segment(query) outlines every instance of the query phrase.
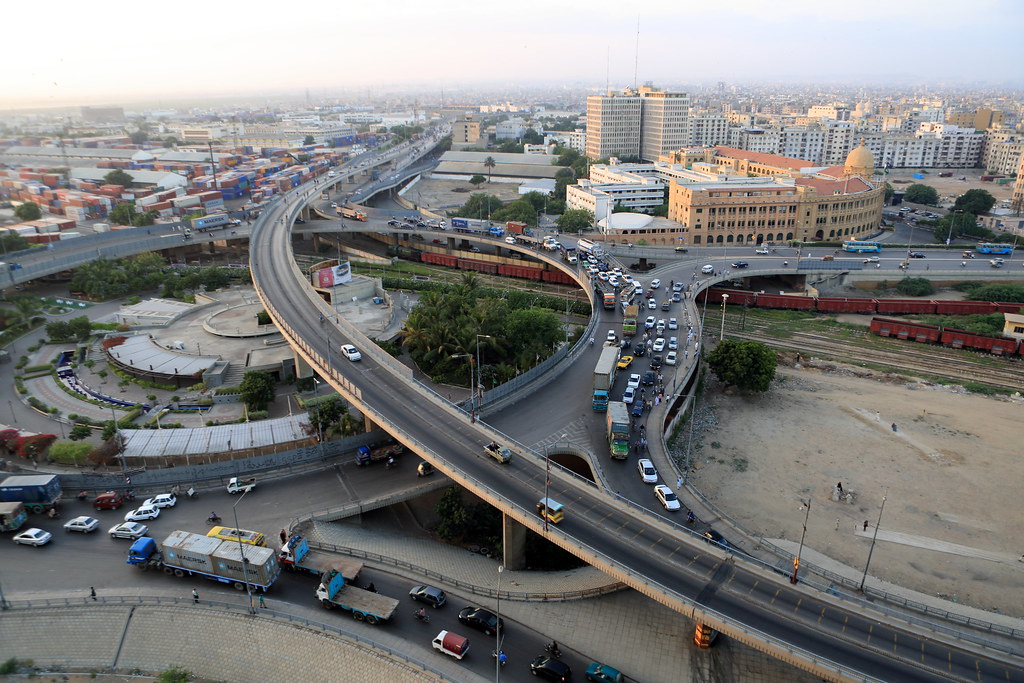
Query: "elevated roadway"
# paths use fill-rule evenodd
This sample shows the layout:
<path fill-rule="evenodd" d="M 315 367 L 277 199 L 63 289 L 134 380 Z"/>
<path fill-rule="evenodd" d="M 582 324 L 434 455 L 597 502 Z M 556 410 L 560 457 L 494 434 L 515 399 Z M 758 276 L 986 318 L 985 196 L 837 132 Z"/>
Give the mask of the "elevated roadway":
<path fill-rule="evenodd" d="M 1000 661 L 996 654 L 931 635 L 883 623 L 867 606 L 837 601 L 698 541 L 688 530 L 641 509 L 629 507 L 610 494 L 554 469 L 545 477 L 544 461 L 530 454 L 503 467 L 483 455 L 482 447 L 494 437 L 486 426 L 473 423 L 447 401 L 413 381 L 408 371 L 343 320 L 337 325 L 318 323 L 318 311 L 328 313 L 289 254 L 289 226 L 301 203 L 281 202 L 258 222 L 251 238 L 251 262 L 257 292 L 281 331 L 301 357 L 371 419 L 455 480 L 519 523 L 531 529 L 649 597 L 737 639 L 815 673 L 835 680 L 1024 680 L 1019 660 Z M 567 506 L 565 522 L 546 528 L 532 508 L 547 488 L 549 496 Z M 354 342 L 363 353 L 363 361 L 354 364 L 340 357 L 339 345 Z"/>

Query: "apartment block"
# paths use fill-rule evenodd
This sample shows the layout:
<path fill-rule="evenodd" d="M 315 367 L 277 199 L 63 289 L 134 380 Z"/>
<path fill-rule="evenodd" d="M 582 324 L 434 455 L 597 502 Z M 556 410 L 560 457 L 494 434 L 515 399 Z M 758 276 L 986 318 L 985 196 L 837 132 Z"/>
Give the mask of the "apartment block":
<path fill-rule="evenodd" d="M 586 155 L 592 159 L 620 156 L 638 156 L 653 160 L 672 150 L 685 146 L 690 140 L 689 94 L 661 91 L 649 85 L 636 89 L 587 97 L 587 132 Z"/>

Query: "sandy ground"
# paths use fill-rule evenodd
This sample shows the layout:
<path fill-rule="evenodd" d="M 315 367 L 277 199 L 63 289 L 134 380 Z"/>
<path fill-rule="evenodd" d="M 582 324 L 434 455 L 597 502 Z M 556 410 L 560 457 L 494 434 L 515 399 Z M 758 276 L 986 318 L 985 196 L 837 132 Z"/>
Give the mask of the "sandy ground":
<path fill-rule="evenodd" d="M 957 196 L 971 189 L 985 189 L 997 199 L 996 208 L 1002 202 L 1012 200 L 1013 183 L 998 185 L 994 182 L 980 182 L 982 171 L 978 169 L 929 169 L 923 180 L 913 178 L 913 169 L 899 169 L 897 173 L 891 174 L 885 178 L 898 190 L 905 190 L 910 184 L 919 183 L 934 187 L 940 196 L 940 203 L 944 205 L 951 205 Z M 952 177 L 942 178 L 937 174 L 947 171 L 954 173 Z M 966 176 L 966 181 L 960 179 Z"/>
<path fill-rule="evenodd" d="M 485 183 L 475 186 L 466 181 L 454 181 L 434 179 L 424 177 L 403 194 L 404 198 L 421 206 L 431 207 L 435 209 L 457 207 L 465 204 L 473 193 L 484 193 L 497 196 L 506 202 L 513 201 L 519 198 L 519 183 L 509 183 L 497 182 Z"/>
<path fill-rule="evenodd" d="M 774 387 L 764 397 L 725 393 L 713 379 L 706 394 L 711 415 L 696 448 L 694 483 L 741 526 L 770 540 L 786 539 L 786 546 L 799 541 L 805 516 L 800 500 L 811 500 L 805 545 L 862 573 L 884 496 L 885 502 L 869 575 L 924 593 L 1017 617 L 1024 616 L 1024 562 L 1019 561 L 1024 548 L 1018 529 L 1024 510 L 1020 489 L 1024 470 L 1019 448 L 1024 401 L 967 394 L 954 388 L 894 380 L 877 373 L 810 361 L 819 367 L 780 367 Z M 854 495 L 852 503 L 832 501 L 837 482 Z"/>

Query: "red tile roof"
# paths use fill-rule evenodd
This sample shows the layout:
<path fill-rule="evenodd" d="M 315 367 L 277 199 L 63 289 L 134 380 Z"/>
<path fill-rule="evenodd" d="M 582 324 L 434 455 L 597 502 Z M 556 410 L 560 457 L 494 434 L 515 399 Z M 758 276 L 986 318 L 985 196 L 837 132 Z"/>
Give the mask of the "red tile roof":
<path fill-rule="evenodd" d="M 825 176 L 836 179 L 843 179 L 845 172 L 845 166 L 836 166 L 828 167 L 819 171 L 817 175 Z"/>
<path fill-rule="evenodd" d="M 862 192 L 872 189 L 871 186 L 859 177 L 852 177 L 847 180 L 833 180 L 815 177 L 816 178 L 800 178 L 795 180 L 796 184 L 809 187 L 814 188 L 819 195 L 832 195 L 837 193 L 842 194 Z"/>
<path fill-rule="evenodd" d="M 718 155 L 730 158 L 745 160 L 769 166 L 794 170 L 815 166 L 814 162 L 807 160 L 787 157 L 779 155 L 769 154 L 722 146 L 715 146 L 715 150 Z"/>

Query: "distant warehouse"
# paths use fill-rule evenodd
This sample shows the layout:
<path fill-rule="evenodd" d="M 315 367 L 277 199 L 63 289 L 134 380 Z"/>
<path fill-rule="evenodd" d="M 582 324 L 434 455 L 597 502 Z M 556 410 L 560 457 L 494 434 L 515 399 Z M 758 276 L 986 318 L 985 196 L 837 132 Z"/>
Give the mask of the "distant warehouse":
<path fill-rule="evenodd" d="M 438 165 L 431 174 L 431 178 L 445 180 L 468 180 L 475 175 L 490 177 L 491 182 L 519 183 L 525 180 L 542 179 L 554 179 L 561 167 L 551 165 L 556 157 L 548 155 L 478 152 L 448 151 L 442 155 Z M 489 168 L 484 164 L 489 157 L 494 160 L 494 168 Z"/>

